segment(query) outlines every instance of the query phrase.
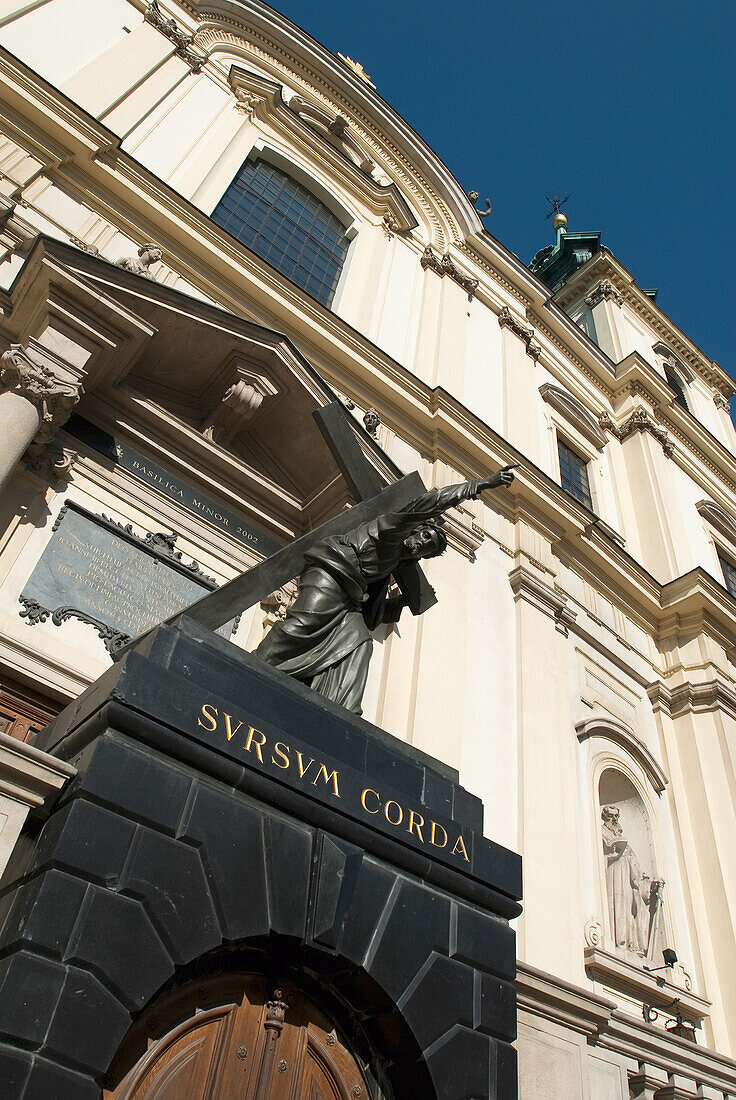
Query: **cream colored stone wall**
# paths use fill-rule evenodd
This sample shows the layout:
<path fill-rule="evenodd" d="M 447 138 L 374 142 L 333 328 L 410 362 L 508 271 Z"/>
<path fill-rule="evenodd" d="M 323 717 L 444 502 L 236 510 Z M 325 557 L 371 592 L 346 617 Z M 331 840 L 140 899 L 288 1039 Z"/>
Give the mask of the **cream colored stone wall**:
<path fill-rule="evenodd" d="M 365 701 L 366 718 L 459 769 L 462 781 L 485 801 L 486 833 L 524 856 L 525 912 L 518 925 L 520 958 L 529 970 L 519 1042 L 522 1098 L 561 1097 L 615 1100 L 656 1095 L 678 1073 L 693 1084 L 689 1095 L 725 1097 L 736 1051 L 736 868 L 733 864 L 736 690 L 732 660 L 736 614 L 724 591 L 716 550 L 736 554 L 736 541 L 702 517 L 695 505 L 709 499 L 736 518 L 736 437 L 729 415 L 713 398 L 728 387 L 726 376 L 631 287 L 630 276 L 611 259 L 595 256 L 551 306 L 546 288 L 494 243 L 437 161 L 358 80 L 304 38 L 287 44 L 274 16 L 252 0 L 244 27 L 194 20 L 189 8 L 163 4 L 207 63 L 197 73 L 133 0 L 4 2 L 0 4 L 0 73 L 8 106 L 0 146 L 0 194 L 17 205 L 0 232 L 0 287 L 22 297 L 22 268 L 38 233 L 94 250 L 113 263 L 152 239 L 164 249 L 154 280 L 285 333 L 327 381 L 364 411 L 373 405 L 382 417 L 378 440 L 401 469 L 418 469 L 428 485 L 442 485 L 520 461 L 515 487 L 451 516 L 451 550 L 426 568 L 441 602 L 421 619 L 408 618 L 378 635 Z M 62 433 L 56 442 L 77 453 L 64 484 L 20 468 L 0 504 L 0 658 L 3 668 L 70 699 L 110 663 L 101 640 L 83 623 L 29 625 L 18 616 L 18 598 L 66 498 L 146 531 L 179 530 L 181 550 L 219 580 L 229 579 L 256 560 L 238 544 Z M 208 217 L 243 160 L 254 150 L 298 177 L 339 214 L 353 239 L 331 311 L 326 311 L 214 226 Z M 605 766 L 629 776 L 646 808 L 658 869 L 666 880 L 662 933 L 681 959 L 663 989 L 613 943 L 608 922 L 597 783 Z M 187 434 L 173 413 L 136 400 L 122 381 L 85 398 L 87 415 L 139 438 L 159 433 L 159 461 L 179 462 Z M 30 337 L 83 348 L 102 339 L 103 324 L 77 302 L 60 321 L 72 289 L 47 319 L 41 299 L 20 332 L 9 308 L 0 319 L 1 346 Z M 373 184 L 285 105 L 293 93 L 347 123 L 376 165 Z M 642 1006 L 677 997 L 689 1019 L 703 1019 L 704 1054 L 642 1021 Z M 587 459 L 596 514 L 606 527 L 559 489 L 558 435 Z M 600 351 L 568 320 L 600 278 L 612 279 L 623 301 L 608 296 L 593 308 Z M 674 404 L 656 347 L 664 341 L 687 369 L 692 416 Z M 262 636 L 264 612 L 256 608 L 242 617 L 235 642 L 252 649 Z M 235 64 L 259 90 L 237 98 L 228 75 Z M 221 492 L 233 491 L 237 471 L 220 455 Z M 427 247 L 452 270 L 442 275 L 421 261 Z M 64 94 L 40 90 L 23 62 Z M 550 386 L 572 398 L 568 406 L 549 396 Z M 646 1093 L 639 1062 L 657 1083 Z M 644 428 L 630 428 L 630 417 L 643 410 Z M 610 1037 L 595 1038 L 599 1015 Z M 401 213 L 417 224 L 391 227 Z"/>

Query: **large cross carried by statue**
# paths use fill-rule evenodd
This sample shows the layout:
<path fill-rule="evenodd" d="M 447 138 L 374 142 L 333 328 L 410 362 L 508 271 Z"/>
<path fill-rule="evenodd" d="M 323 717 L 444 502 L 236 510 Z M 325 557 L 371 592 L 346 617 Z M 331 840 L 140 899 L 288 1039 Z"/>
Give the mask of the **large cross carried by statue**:
<path fill-rule="evenodd" d="M 359 714 L 372 648 L 372 630 L 380 624 L 396 622 L 405 606 L 418 616 L 436 602 L 436 596 L 417 563 L 421 559 L 442 553 L 448 544 L 439 522 L 444 511 L 489 489 L 510 484 L 514 474 L 509 466 L 492 476 L 428 492 L 417 472 L 385 487 L 364 456 L 340 402 L 334 402 L 313 414 L 342 474 L 358 503 L 280 550 L 245 573 L 171 617 L 170 623 L 185 615 L 213 631 L 298 575 L 300 580 L 298 596 L 283 622 L 277 623 L 255 651 L 263 660 L 304 682 L 328 698 Z M 388 597 L 392 578 L 401 595 Z M 118 653 L 141 641 L 136 638 Z"/>

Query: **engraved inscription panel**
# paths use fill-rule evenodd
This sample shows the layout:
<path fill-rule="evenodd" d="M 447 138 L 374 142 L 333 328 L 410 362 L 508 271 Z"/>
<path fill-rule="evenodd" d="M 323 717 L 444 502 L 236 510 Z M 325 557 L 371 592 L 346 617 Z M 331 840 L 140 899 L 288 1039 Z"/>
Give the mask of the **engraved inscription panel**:
<path fill-rule="evenodd" d="M 113 522 L 93 515 L 74 503 L 68 501 L 56 524 L 51 538 L 24 587 L 20 602 L 34 609 L 32 614 L 22 613 L 32 622 L 44 621 L 52 613 L 52 621 L 58 623 L 72 616 L 106 626 L 119 635 L 137 636 L 214 589 L 216 584 L 204 575 L 197 577 L 198 566 L 178 561 L 178 553 L 161 536 L 148 536 L 148 540 L 137 537 L 131 529 L 118 529 Z M 229 637 L 232 630 L 231 622 L 218 631 Z"/>

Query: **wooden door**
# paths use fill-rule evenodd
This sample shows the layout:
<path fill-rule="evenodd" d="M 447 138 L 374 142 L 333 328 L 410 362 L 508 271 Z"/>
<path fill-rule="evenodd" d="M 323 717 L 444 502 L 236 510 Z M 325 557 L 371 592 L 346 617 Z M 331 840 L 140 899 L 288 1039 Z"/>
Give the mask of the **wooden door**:
<path fill-rule="evenodd" d="M 105 1100 L 346 1100 L 369 1099 L 369 1092 L 359 1066 L 325 1015 L 294 986 L 286 985 L 269 993 L 265 980 L 256 976 L 225 977 L 197 984 L 181 990 L 144 1017 L 124 1045 L 116 1061 L 118 1067 L 133 1060 L 142 1046 L 147 1045 L 120 1083 L 104 1092 Z"/>

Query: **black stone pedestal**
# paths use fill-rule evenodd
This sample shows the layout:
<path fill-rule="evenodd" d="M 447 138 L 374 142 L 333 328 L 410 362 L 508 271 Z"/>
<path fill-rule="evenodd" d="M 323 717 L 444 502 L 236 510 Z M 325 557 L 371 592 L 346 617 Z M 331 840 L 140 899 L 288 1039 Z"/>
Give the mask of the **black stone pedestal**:
<path fill-rule="evenodd" d="M 458 784 L 456 773 L 320 697 L 185 618 L 177 627 L 162 626 L 64 711 L 40 736 L 38 746 L 74 763 L 79 773 L 41 829 L 31 826 L 17 847 L 2 884 L 2 930 L 0 937 L 0 1093 L 7 1100 L 80 1100 L 99 1097 L 105 1074 L 132 1022 L 159 992 L 204 961 L 255 945 L 277 967 L 303 968 L 341 1004 L 376 1059 L 383 1094 L 396 1100 L 516 1100 L 515 944 L 507 919 L 519 913 L 520 859 L 482 836 L 482 805 Z"/>

